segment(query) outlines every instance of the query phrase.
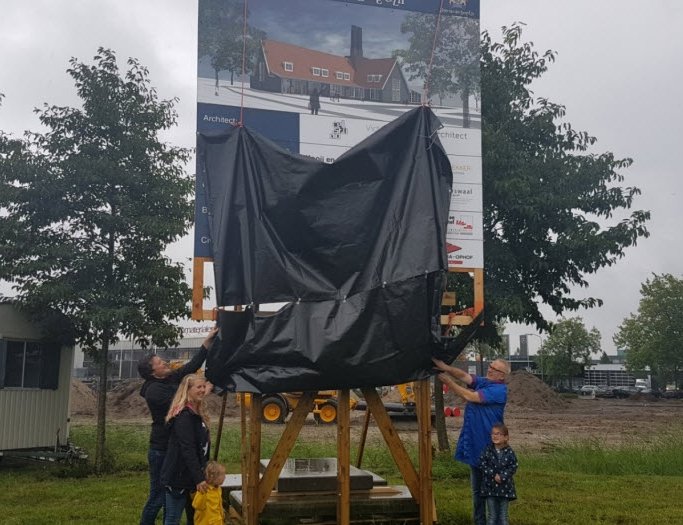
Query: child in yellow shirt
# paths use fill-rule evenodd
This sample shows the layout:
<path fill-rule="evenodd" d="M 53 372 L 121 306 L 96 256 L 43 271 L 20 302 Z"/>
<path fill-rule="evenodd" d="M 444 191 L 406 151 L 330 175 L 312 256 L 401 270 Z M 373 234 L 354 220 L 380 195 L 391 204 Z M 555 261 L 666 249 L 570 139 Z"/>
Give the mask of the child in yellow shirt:
<path fill-rule="evenodd" d="M 195 510 L 194 519 L 194 525 L 224 525 L 224 511 L 222 501 L 222 485 L 225 479 L 226 473 L 225 467 L 219 463 L 214 461 L 209 461 L 205 469 L 205 473 L 206 481 L 209 487 L 205 493 L 195 492 L 192 503 Z"/>

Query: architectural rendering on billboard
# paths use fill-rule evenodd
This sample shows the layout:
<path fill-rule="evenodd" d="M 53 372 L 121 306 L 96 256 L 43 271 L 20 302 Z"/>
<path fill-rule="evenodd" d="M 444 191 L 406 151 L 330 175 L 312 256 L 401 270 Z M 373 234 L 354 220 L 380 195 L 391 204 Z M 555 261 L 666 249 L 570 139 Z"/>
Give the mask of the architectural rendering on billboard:
<path fill-rule="evenodd" d="M 197 132 L 218 131 L 240 122 L 293 153 L 332 163 L 349 149 L 418 104 L 428 103 L 443 125 L 437 134 L 448 156 L 454 176 L 446 241 L 450 267 L 483 268 L 480 113 L 479 108 L 479 0 L 245 0 L 213 0 L 199 0 L 198 77 Z M 212 257 L 211 240 L 202 189 L 203 179 L 198 176 L 195 257 Z"/>

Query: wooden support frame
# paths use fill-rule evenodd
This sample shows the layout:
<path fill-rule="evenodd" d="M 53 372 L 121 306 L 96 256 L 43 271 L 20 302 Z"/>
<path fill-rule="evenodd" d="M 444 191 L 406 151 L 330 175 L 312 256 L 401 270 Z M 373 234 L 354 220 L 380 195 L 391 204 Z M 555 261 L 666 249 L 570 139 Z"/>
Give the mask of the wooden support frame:
<path fill-rule="evenodd" d="M 240 400 L 242 439 L 242 489 L 243 493 L 242 520 L 245 525 L 258 525 L 258 518 L 264 508 L 308 415 L 313 409 L 316 392 L 306 392 L 295 407 L 264 473 L 260 477 L 261 429 L 261 417 L 262 395 L 252 394 L 249 408 L 243 395 Z M 371 387 L 362 390 L 368 404 L 367 424 L 371 412 L 414 500 L 418 503 L 420 510 L 420 524 L 431 525 L 437 521 L 432 488 L 431 428 L 430 389 L 429 379 L 416 383 L 419 436 L 419 471 L 415 468 L 386 411 L 377 391 Z M 351 525 L 350 457 L 350 393 L 348 389 L 338 390 L 337 437 L 337 525 Z M 359 455 L 358 468 L 361 459 Z"/>
<path fill-rule="evenodd" d="M 261 394 L 253 394 L 249 409 L 241 395 L 241 448 L 243 505 L 242 518 L 245 525 L 258 525 L 258 518 L 264 508 L 307 417 L 314 407 L 315 392 L 308 392 L 303 395 L 294 411 L 262 476 L 260 476 L 261 434 Z M 419 471 L 415 468 L 386 411 L 376 390 L 371 388 L 363 388 L 368 410 L 364 423 L 363 435 L 367 433 L 370 417 L 374 417 L 408 489 L 420 508 L 420 524 L 431 525 L 437 521 L 431 476 L 432 464 L 430 391 L 429 380 L 416 382 L 416 405 L 418 417 L 419 447 L 418 455 Z M 349 389 L 339 391 L 337 441 L 337 525 L 350 525 L 351 494 L 350 487 L 350 420 Z M 195 258 L 193 264 L 193 297 L 192 318 L 196 320 L 215 320 L 215 310 L 204 310 L 204 264 L 213 260 L 209 258 Z M 474 280 L 474 311 L 472 316 L 462 316 L 453 323 L 452 317 L 446 324 L 467 325 L 484 309 L 484 268 L 452 268 L 448 271 L 472 273 Z M 360 468 L 365 441 L 363 436 L 356 466 Z"/>

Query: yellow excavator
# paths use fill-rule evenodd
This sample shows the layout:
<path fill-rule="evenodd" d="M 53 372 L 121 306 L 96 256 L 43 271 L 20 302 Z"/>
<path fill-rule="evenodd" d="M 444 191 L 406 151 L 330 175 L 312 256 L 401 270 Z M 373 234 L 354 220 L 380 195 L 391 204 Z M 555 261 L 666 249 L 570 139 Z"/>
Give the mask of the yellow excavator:
<path fill-rule="evenodd" d="M 266 423 L 279 424 L 284 423 L 288 415 L 297 405 L 301 398 L 303 392 L 290 392 L 286 393 L 267 394 L 263 396 L 261 412 L 262 421 Z M 337 409 L 338 403 L 336 390 L 325 390 L 323 391 L 318 391 L 314 401 L 313 415 L 316 422 L 320 424 L 332 424 L 337 422 Z M 351 395 L 350 402 L 350 407 L 353 411 L 357 404 L 357 400 Z M 251 394 L 245 393 L 245 402 L 248 407 L 251 403 Z"/>

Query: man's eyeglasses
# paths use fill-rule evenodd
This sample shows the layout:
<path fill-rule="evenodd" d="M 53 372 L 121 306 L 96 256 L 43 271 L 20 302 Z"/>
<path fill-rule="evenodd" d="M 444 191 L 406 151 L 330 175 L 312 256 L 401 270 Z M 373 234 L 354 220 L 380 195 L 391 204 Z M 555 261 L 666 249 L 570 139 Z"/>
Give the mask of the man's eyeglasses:
<path fill-rule="evenodd" d="M 489 370 L 491 370 L 504 374 L 506 374 L 506 371 L 502 370 L 491 365 L 489 365 Z"/>
<path fill-rule="evenodd" d="M 501 432 L 492 432 L 491 436 L 505 436 L 505 434 Z"/>

